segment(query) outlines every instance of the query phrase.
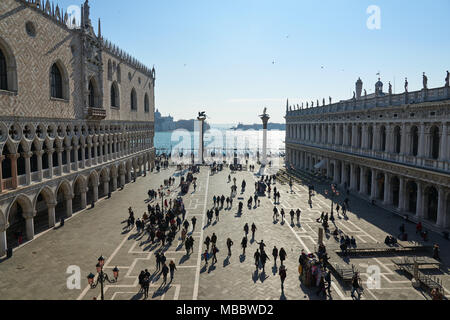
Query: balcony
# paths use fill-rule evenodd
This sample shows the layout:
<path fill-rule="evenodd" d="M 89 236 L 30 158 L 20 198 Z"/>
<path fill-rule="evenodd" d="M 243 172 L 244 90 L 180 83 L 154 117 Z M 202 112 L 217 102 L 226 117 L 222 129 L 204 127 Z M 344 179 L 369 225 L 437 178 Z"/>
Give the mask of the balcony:
<path fill-rule="evenodd" d="M 102 120 L 106 118 L 106 110 L 101 108 L 97 108 L 89 107 L 87 110 L 86 118 L 89 120 Z"/>

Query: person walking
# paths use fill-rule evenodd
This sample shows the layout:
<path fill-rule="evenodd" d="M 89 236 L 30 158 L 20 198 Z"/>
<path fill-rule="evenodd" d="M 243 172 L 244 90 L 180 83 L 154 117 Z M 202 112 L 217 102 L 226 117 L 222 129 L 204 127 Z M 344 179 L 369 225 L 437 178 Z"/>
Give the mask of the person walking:
<path fill-rule="evenodd" d="M 229 256 L 233 255 L 231 253 L 231 248 L 234 243 L 233 242 L 229 237 L 226 242 L 226 243 L 228 250 L 228 256 Z"/>
<path fill-rule="evenodd" d="M 256 270 L 258 269 L 260 261 L 261 253 L 260 255 L 259 249 L 257 249 L 254 255 Z"/>
<path fill-rule="evenodd" d="M 276 246 L 275 245 L 272 251 L 272 255 L 274 258 L 274 265 L 276 265 L 276 263 L 278 256 L 278 250 Z"/>
<path fill-rule="evenodd" d="M 161 264 L 161 260 L 159 251 L 156 251 L 154 255 L 155 255 L 156 264 L 156 268 L 158 272 L 159 271 Z"/>
<path fill-rule="evenodd" d="M 276 206 L 275 206 L 273 210 L 273 218 L 274 222 L 276 220 L 278 220 L 278 210 Z"/>
<path fill-rule="evenodd" d="M 167 282 L 167 276 L 169 272 L 169 270 L 168 266 L 164 263 L 163 268 L 162 266 L 163 281 L 164 286 Z"/>
<path fill-rule="evenodd" d="M 281 282 L 281 287 L 283 292 L 284 290 L 284 282 L 287 275 L 287 270 L 285 266 L 283 265 L 280 266 L 279 274 Z"/>
<path fill-rule="evenodd" d="M 279 252 L 280 262 L 281 260 L 281 265 L 283 266 L 284 259 L 285 261 L 287 256 L 285 249 L 283 248 L 281 248 Z"/>
<path fill-rule="evenodd" d="M 358 296 L 358 298 L 356 299 L 360 300 L 360 295 L 361 295 L 359 291 L 360 287 L 359 282 L 359 277 L 357 272 L 355 272 L 352 278 L 352 287 L 351 296 L 352 298 L 356 298 L 355 294 L 354 293 L 356 292 Z"/>
<path fill-rule="evenodd" d="M 142 282 L 142 286 L 144 293 L 144 299 L 147 299 L 148 297 L 149 288 L 150 284 L 150 278 L 147 276 L 146 275 Z"/>
<path fill-rule="evenodd" d="M 205 267 L 209 266 L 208 265 L 208 250 L 207 248 L 203 254 L 203 257 L 205 261 Z"/>
<path fill-rule="evenodd" d="M 302 210 L 298 209 L 296 211 L 297 224 L 300 224 L 300 221 L 301 211 Z"/>
<path fill-rule="evenodd" d="M 193 225 L 192 234 L 195 230 L 195 228 L 197 220 L 195 216 L 191 219 L 192 227 Z"/>
<path fill-rule="evenodd" d="M 216 255 L 219 250 L 218 249 L 215 244 L 213 244 L 212 251 L 213 258 L 212 263 L 212 264 L 217 263 L 217 257 Z"/>
<path fill-rule="evenodd" d="M 260 256 L 260 260 L 263 270 L 264 273 L 265 271 L 265 265 L 268 259 L 269 261 L 270 259 L 267 255 L 265 251 L 262 251 Z"/>
<path fill-rule="evenodd" d="M 255 233 L 257 229 L 256 225 L 253 223 L 251 228 L 252 234 L 252 239 L 255 239 Z"/>
<path fill-rule="evenodd" d="M 176 266 L 173 260 L 171 260 L 169 264 L 170 278 L 170 282 L 172 282 L 174 277 L 174 273 L 176 269 L 177 270 Z"/>
<path fill-rule="evenodd" d="M 217 237 L 215 233 L 214 232 L 211 238 L 211 242 L 213 246 L 216 246 L 217 241 Z"/>
<path fill-rule="evenodd" d="M 291 221 L 291 225 L 294 225 L 294 217 L 295 213 L 293 209 L 291 209 L 290 213 Z"/>
<path fill-rule="evenodd" d="M 243 254 L 241 254 L 245 256 L 245 250 L 247 246 L 247 236 L 244 236 L 241 242 L 241 246 L 243 249 Z"/>
<path fill-rule="evenodd" d="M 209 251 L 209 246 L 211 242 L 211 239 L 208 235 L 205 239 L 204 243 L 207 247 L 207 249 L 205 250 Z"/>
<path fill-rule="evenodd" d="M 283 208 L 281 210 L 282 223 L 284 223 L 284 220 L 285 212 Z"/>
<path fill-rule="evenodd" d="M 246 236 L 247 237 L 249 231 L 249 227 L 247 222 L 244 226 L 245 237 Z"/>
<path fill-rule="evenodd" d="M 259 245 L 259 248 L 261 252 L 265 251 L 265 249 L 264 249 L 266 245 L 265 244 L 263 240 L 260 241 L 262 242 L 257 243 L 259 242 L 255 242 Z"/>
<path fill-rule="evenodd" d="M 331 272 L 332 271 L 328 270 L 325 276 L 325 279 L 324 279 L 327 283 L 327 288 L 326 288 L 329 295 L 331 295 Z"/>

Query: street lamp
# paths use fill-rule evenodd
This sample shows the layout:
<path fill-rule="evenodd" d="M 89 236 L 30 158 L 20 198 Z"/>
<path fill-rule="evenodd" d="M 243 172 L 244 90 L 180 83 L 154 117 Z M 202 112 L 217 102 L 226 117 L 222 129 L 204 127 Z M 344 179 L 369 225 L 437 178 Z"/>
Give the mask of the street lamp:
<path fill-rule="evenodd" d="M 339 196 L 340 194 L 338 190 L 336 189 L 334 184 L 331 184 L 331 190 L 330 194 L 331 202 L 331 213 L 333 213 L 333 209 L 334 203 L 333 198 L 334 200 L 334 196 Z M 328 190 L 325 190 L 325 195 L 328 195 Z"/>
<path fill-rule="evenodd" d="M 105 260 L 102 255 L 98 258 L 98 262 L 96 265 L 96 270 L 98 274 L 97 280 L 94 284 L 95 275 L 91 272 L 87 277 L 89 285 L 91 289 L 95 289 L 100 282 L 101 290 L 101 300 L 104 300 L 104 284 L 106 281 L 110 283 L 116 283 L 119 276 L 119 270 L 116 266 L 113 270 L 113 275 L 114 279 L 110 280 L 107 274 L 103 272 L 103 268 L 105 261 Z"/>

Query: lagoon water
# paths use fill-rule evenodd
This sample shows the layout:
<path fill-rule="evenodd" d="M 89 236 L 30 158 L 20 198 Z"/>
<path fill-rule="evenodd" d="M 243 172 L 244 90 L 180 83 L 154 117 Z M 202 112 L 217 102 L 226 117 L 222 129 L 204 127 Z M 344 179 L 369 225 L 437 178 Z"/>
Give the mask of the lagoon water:
<path fill-rule="evenodd" d="M 262 149 L 263 137 L 263 130 L 231 130 L 223 126 L 217 126 L 211 125 L 211 129 L 205 132 L 204 141 L 205 147 L 207 152 L 226 152 L 228 153 L 236 148 L 239 153 L 244 152 L 248 152 L 252 153 Z M 199 132 L 189 132 L 185 130 L 178 130 L 171 132 L 155 132 L 154 144 L 158 154 L 164 152 L 168 153 L 175 152 L 179 152 L 190 153 L 192 149 L 195 155 L 198 149 L 199 141 Z M 270 130 L 267 133 L 268 139 L 267 143 L 268 153 L 277 154 L 284 153 L 285 147 L 284 141 L 285 139 L 285 131 L 275 130 Z"/>

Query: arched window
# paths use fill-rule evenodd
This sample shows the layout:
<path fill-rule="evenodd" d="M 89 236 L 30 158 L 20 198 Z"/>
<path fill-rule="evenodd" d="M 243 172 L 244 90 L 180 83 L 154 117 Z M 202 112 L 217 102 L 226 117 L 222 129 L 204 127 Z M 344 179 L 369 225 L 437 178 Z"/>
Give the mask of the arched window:
<path fill-rule="evenodd" d="M 357 147 L 360 148 L 362 147 L 362 127 L 360 126 L 358 126 L 357 131 Z"/>
<path fill-rule="evenodd" d="M 411 129 L 411 153 L 413 156 L 417 156 L 418 154 L 418 142 L 419 138 L 418 129 L 415 125 Z"/>
<path fill-rule="evenodd" d="M 110 96 L 111 102 L 111 107 L 119 107 L 119 91 L 116 82 L 113 82 L 111 86 Z"/>
<path fill-rule="evenodd" d="M 63 81 L 62 74 L 59 68 L 56 63 L 52 65 L 51 72 L 51 97 L 61 99 L 63 99 Z"/>
<path fill-rule="evenodd" d="M 133 88 L 131 92 L 130 99 L 131 110 L 133 111 L 137 111 L 137 98 L 135 89 Z"/>
<path fill-rule="evenodd" d="M 89 107 L 94 108 L 96 107 L 95 98 L 95 87 L 93 83 L 92 78 L 89 83 Z"/>
<path fill-rule="evenodd" d="M 394 130 L 394 151 L 395 153 L 400 154 L 401 148 L 401 130 L 399 126 L 396 126 Z"/>
<path fill-rule="evenodd" d="M 2 50 L 0 48 L 0 89 L 3 90 L 8 90 L 8 84 L 7 79 L 8 81 L 7 74 L 7 68 L 6 59 L 4 54 Z"/>
<path fill-rule="evenodd" d="M 431 129 L 430 134 L 431 132 L 431 155 L 432 159 L 438 159 L 439 155 L 440 140 L 439 133 L 439 129 L 437 126 L 433 126 Z"/>
<path fill-rule="evenodd" d="M 148 94 L 145 94 L 144 103 L 144 110 L 147 114 L 149 111 L 149 101 Z"/>

